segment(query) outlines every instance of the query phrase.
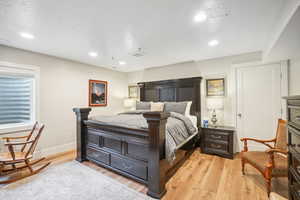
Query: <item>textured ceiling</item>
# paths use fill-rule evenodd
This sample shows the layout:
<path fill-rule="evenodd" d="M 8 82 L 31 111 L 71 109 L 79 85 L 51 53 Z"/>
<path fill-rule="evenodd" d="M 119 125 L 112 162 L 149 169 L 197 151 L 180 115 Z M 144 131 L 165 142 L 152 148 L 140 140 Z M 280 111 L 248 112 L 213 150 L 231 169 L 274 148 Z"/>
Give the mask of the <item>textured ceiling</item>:
<path fill-rule="evenodd" d="M 102 67 L 113 68 L 122 71 L 132 71 L 150 67 L 166 65 L 181 62 L 206 59 L 264 50 L 268 43 L 277 20 L 280 16 L 281 9 L 288 0 L 222 0 L 109 0 L 0 0 L 0 44 L 6 45 L 69 59 Z M 208 19 L 202 23 L 195 23 L 193 17 L 200 11 L 207 13 Z M 36 39 L 28 40 L 20 37 L 19 32 L 28 32 L 34 35 Z M 213 39 L 219 40 L 219 46 L 209 47 L 208 42 Z M 141 47 L 143 56 L 139 57 L 131 56 Z M 98 57 L 92 58 L 87 54 L 91 51 L 98 52 Z M 119 61 L 125 61 L 126 65 L 119 66 Z"/>

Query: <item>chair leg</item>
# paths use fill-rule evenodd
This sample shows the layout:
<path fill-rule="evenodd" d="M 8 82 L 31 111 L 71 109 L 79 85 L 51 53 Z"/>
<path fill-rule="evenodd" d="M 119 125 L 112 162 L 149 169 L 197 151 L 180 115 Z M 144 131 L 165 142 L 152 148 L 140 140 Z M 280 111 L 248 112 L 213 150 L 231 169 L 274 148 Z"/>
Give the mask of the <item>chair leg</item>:
<path fill-rule="evenodd" d="M 274 166 L 272 162 L 269 162 L 267 166 L 264 173 L 264 177 L 266 181 L 267 191 L 268 197 L 270 196 L 271 188 L 271 184 L 272 174 L 273 166 Z"/>
<path fill-rule="evenodd" d="M 30 166 L 32 166 L 36 164 L 41 162 L 42 161 L 46 159 L 44 158 L 40 158 L 42 159 L 35 160 L 31 162 L 28 161 Z M 16 167 L 17 170 L 22 170 L 20 169 L 28 168 L 28 165 L 27 167 L 26 162 L 24 165 Z M 3 168 L 2 172 L 6 173 L 7 172 L 12 172 L 16 170 L 12 168 L 10 169 L 5 169 Z"/>
<path fill-rule="evenodd" d="M 47 163 L 38 169 L 34 171 L 31 173 L 26 174 L 22 176 L 14 177 L 14 178 L 3 181 L 0 181 L 0 184 L 7 184 L 18 181 L 25 178 L 29 177 L 38 173 L 48 166 L 49 164 L 50 166 L 50 162 Z"/>
<path fill-rule="evenodd" d="M 15 164 L 11 164 L 13 170 L 16 170 L 16 165 Z"/>
<path fill-rule="evenodd" d="M 49 163 L 51 162 L 48 162 L 43 165 L 37 169 L 35 170 L 33 170 L 31 166 L 34 163 L 35 164 L 45 159 L 46 158 L 42 158 L 42 159 L 35 161 L 31 163 L 30 164 L 29 160 L 25 161 L 25 165 L 21 167 L 24 168 L 29 168 L 31 172 L 32 169 L 32 172 L 30 173 L 25 174 L 25 175 L 14 177 L 14 178 L 3 181 L 0 181 L 0 184 L 6 184 L 14 182 L 20 180 L 24 178 L 29 177 L 38 173 L 44 169 L 51 164 Z"/>
<path fill-rule="evenodd" d="M 242 174 L 245 175 L 245 160 L 243 159 L 241 159 L 242 170 Z"/>
<path fill-rule="evenodd" d="M 2 175 L 2 171 L 4 168 L 4 166 L 1 162 L 0 165 L 0 176 Z"/>
<path fill-rule="evenodd" d="M 30 171 L 32 174 L 33 172 L 33 170 L 30 164 L 29 160 L 25 160 L 26 165 Z"/>
<path fill-rule="evenodd" d="M 267 192 L 268 198 L 270 196 L 271 188 L 271 179 L 269 178 L 265 178 L 267 190 Z"/>

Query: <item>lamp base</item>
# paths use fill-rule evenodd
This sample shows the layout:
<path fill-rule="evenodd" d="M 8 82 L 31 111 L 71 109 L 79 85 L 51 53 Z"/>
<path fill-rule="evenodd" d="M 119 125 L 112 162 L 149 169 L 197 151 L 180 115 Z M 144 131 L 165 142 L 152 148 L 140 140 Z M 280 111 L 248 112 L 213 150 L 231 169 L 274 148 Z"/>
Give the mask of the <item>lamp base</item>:
<path fill-rule="evenodd" d="M 217 124 L 216 124 L 218 120 L 217 117 L 215 109 L 214 109 L 212 114 L 211 123 L 212 121 L 212 126 L 215 126 L 216 128 Z"/>

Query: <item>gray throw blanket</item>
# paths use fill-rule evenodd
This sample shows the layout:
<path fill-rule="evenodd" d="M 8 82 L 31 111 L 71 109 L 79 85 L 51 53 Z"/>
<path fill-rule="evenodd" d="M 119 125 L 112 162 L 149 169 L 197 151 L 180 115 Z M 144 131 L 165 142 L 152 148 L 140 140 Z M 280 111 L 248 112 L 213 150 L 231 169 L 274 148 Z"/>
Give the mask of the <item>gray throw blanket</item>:
<path fill-rule="evenodd" d="M 166 125 L 166 140 L 165 151 L 166 159 L 170 162 L 175 159 L 176 147 L 182 143 L 190 136 L 196 133 L 197 129 L 193 125 L 190 119 L 179 113 L 171 112 Z M 148 111 L 139 110 L 133 111 L 122 113 L 118 115 L 110 116 L 96 116 L 89 119 L 93 120 L 98 121 L 112 125 L 129 128 L 148 129 L 148 124 L 146 120 L 142 114 Z"/>

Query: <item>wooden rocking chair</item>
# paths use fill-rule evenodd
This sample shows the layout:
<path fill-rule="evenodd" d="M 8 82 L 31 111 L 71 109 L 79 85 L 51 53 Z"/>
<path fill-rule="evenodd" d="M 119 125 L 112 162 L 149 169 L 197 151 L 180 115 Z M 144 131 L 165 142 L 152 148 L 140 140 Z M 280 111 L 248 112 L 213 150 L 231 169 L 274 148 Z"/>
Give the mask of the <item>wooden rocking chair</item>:
<path fill-rule="evenodd" d="M 0 181 L 0 184 L 7 184 L 30 176 L 38 173 L 50 164 L 50 162 L 47 163 L 35 170 L 34 171 L 33 166 L 46 158 L 42 158 L 35 161 L 29 162 L 32 158 L 39 139 L 44 128 L 44 125 L 40 125 L 36 122 L 34 125 L 32 130 L 28 136 L 12 137 L 7 137 L 1 138 L 5 141 L 4 145 L 8 147 L 9 152 L 0 153 L 0 175 L 3 173 L 10 173 L 18 171 L 18 170 L 28 168 L 31 173 L 16 178 L 12 178 L 4 181 Z M 20 151 L 16 151 L 14 147 L 21 146 Z M 5 166 L 12 166 L 6 170 Z M 15 140 L 20 140 L 22 139 L 26 141 L 12 141 Z M 25 163 L 19 166 L 16 165 L 20 163 Z"/>

